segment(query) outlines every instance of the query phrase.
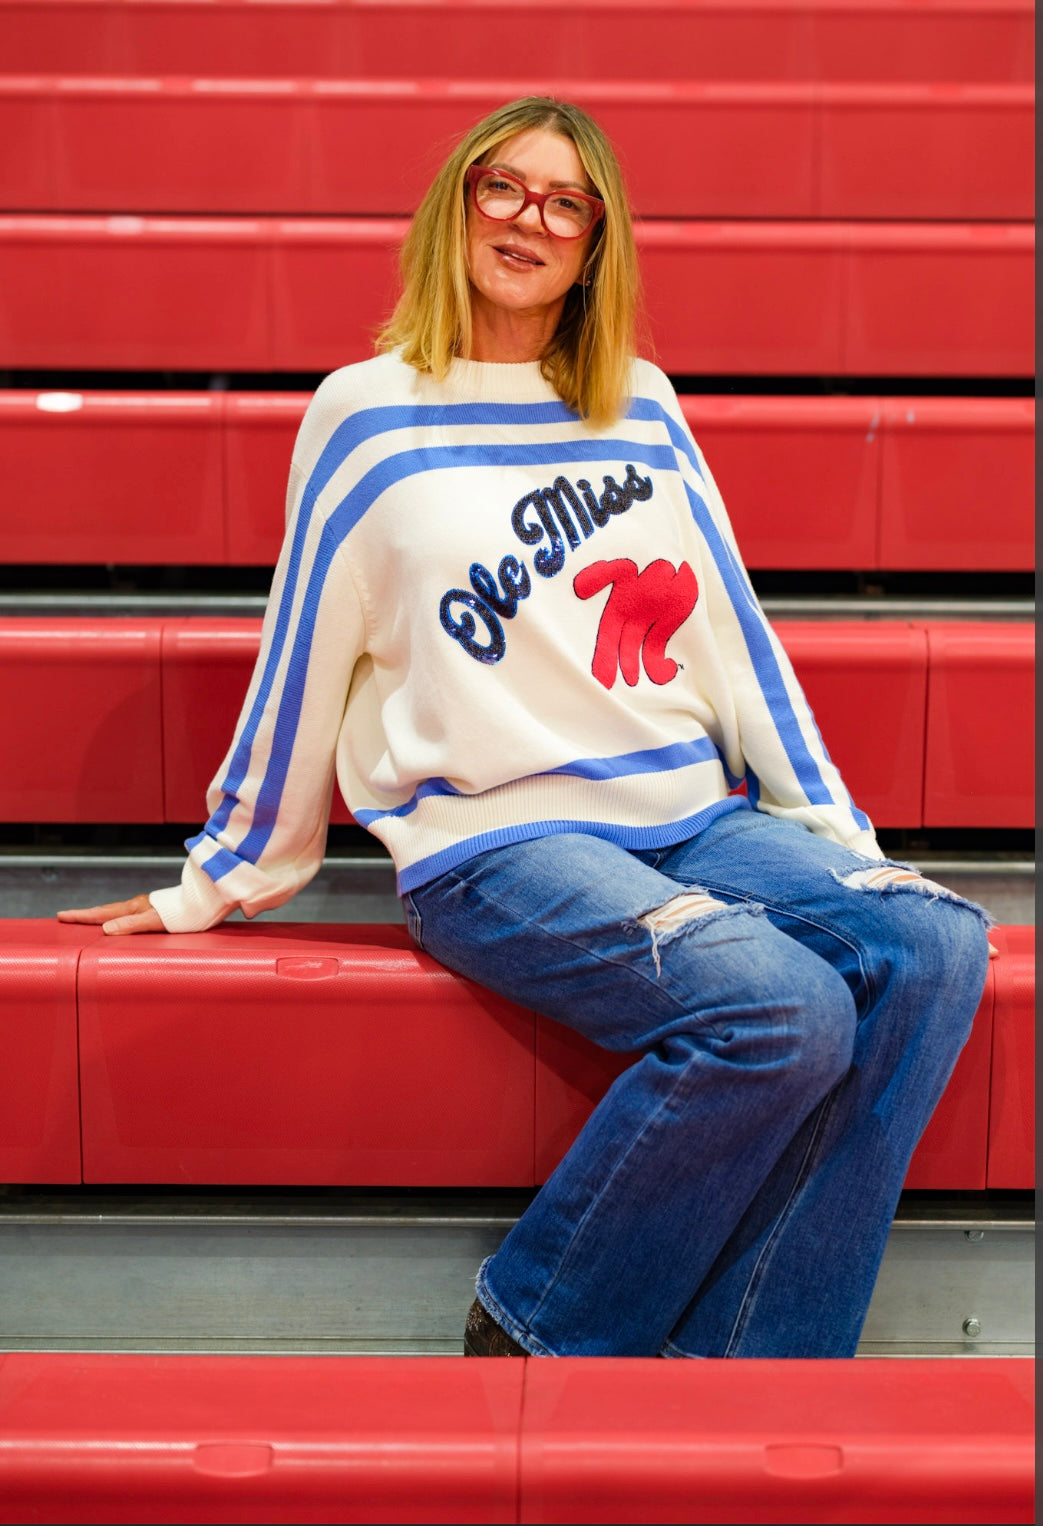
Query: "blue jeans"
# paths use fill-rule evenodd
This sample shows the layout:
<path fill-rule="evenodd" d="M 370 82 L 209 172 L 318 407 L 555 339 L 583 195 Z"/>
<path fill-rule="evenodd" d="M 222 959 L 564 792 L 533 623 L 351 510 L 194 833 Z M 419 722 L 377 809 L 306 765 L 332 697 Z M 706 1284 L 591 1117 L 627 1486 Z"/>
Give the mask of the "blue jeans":
<path fill-rule="evenodd" d="M 581 833 L 548 836 L 483 852 L 403 898 L 415 938 L 441 963 L 634 1059 L 609 1089 L 561 1163 L 478 1276 L 478 1298 L 505 1330 L 533 1355 L 616 1355 L 688 1357 L 836 1357 L 855 1352 L 909 1160 L 967 1037 L 987 975 L 987 920 L 982 910 L 927 882 L 874 884 L 881 866 L 791 823 L 739 808 L 675 847 L 634 852 Z"/>

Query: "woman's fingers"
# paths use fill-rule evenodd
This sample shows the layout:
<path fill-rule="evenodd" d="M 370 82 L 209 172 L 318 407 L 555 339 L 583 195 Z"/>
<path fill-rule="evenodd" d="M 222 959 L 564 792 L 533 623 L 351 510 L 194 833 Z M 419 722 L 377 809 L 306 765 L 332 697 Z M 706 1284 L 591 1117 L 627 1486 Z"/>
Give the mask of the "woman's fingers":
<path fill-rule="evenodd" d="M 57 913 L 58 920 L 63 922 L 101 925 L 106 934 L 118 934 L 152 932 L 163 932 L 164 928 L 159 915 L 151 905 L 147 894 L 142 894 L 127 900 L 86 908 L 62 910 Z"/>
<path fill-rule="evenodd" d="M 64 921 L 99 924 L 111 919 L 143 912 L 150 907 L 147 895 L 143 894 L 123 901 L 104 904 L 86 908 L 64 910 L 57 913 L 58 919 Z"/>
<path fill-rule="evenodd" d="M 161 932 L 165 930 L 158 914 L 153 908 L 149 907 L 148 911 L 119 917 L 107 920 L 102 923 L 102 931 L 107 934 L 124 934 Z"/>

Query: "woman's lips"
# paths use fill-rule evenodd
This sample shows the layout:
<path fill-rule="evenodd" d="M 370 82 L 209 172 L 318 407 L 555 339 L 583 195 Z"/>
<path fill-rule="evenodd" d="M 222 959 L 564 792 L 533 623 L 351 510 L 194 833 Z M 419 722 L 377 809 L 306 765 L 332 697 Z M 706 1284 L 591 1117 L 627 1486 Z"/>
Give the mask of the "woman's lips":
<path fill-rule="evenodd" d="M 494 246 L 496 252 L 510 264 L 520 267 L 531 268 L 541 267 L 544 263 L 538 256 L 521 246 L 509 245 Z"/>

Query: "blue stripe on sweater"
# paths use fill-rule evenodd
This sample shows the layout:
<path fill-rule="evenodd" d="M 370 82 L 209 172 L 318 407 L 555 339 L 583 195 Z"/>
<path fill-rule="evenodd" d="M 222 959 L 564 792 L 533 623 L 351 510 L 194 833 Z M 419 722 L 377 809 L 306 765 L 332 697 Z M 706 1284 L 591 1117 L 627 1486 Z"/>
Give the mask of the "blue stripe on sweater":
<path fill-rule="evenodd" d="M 663 773 L 709 761 L 720 761 L 730 787 L 734 788 L 739 782 L 729 770 L 720 751 L 710 738 L 703 736 L 690 742 L 672 743 L 659 748 L 647 749 L 609 757 L 581 759 L 526 777 L 537 778 L 561 775 L 599 781 L 625 777 L 640 773 Z M 388 811 L 360 809 L 353 812 L 356 821 L 366 827 L 389 818 L 403 818 L 413 813 L 422 799 L 431 796 L 457 795 L 461 793 L 445 780 L 436 778 L 424 781 L 408 801 Z"/>
<path fill-rule="evenodd" d="M 488 831 L 460 841 L 404 868 L 397 876 L 397 889 L 400 894 L 418 888 L 470 858 L 490 849 L 561 833 L 580 833 L 611 842 L 629 851 L 671 846 L 695 836 L 717 818 L 730 812 L 749 808 L 747 800 L 741 796 L 729 796 L 686 818 L 656 826 L 638 827 L 580 819 L 562 819 L 524 823 Z"/>

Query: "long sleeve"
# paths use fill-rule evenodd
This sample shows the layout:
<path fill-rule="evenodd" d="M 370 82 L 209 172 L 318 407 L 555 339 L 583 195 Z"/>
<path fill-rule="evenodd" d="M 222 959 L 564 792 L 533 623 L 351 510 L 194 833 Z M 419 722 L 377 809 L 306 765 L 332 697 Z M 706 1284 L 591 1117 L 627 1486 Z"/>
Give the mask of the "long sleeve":
<path fill-rule="evenodd" d="M 672 431 L 696 526 L 708 547 L 713 574 L 703 589 L 733 695 L 739 749 L 745 764 L 745 778 L 751 803 L 766 813 L 793 820 L 868 857 L 882 857 L 871 821 L 853 802 L 821 736 L 813 714 L 786 653 L 762 609 L 747 575 L 720 491 L 676 404 Z"/>
<path fill-rule="evenodd" d="M 208 819 L 201 832 L 187 843 L 188 854 L 180 885 L 151 893 L 150 900 L 169 932 L 200 931 L 217 924 L 238 907 L 249 917 L 283 903 L 315 876 L 324 854 L 338 740 L 352 672 L 364 642 L 364 614 L 342 549 L 330 532 L 307 473 L 295 464 L 289 476 L 287 532 L 275 572 L 263 625 L 261 647 L 232 743 L 207 794 Z"/>

